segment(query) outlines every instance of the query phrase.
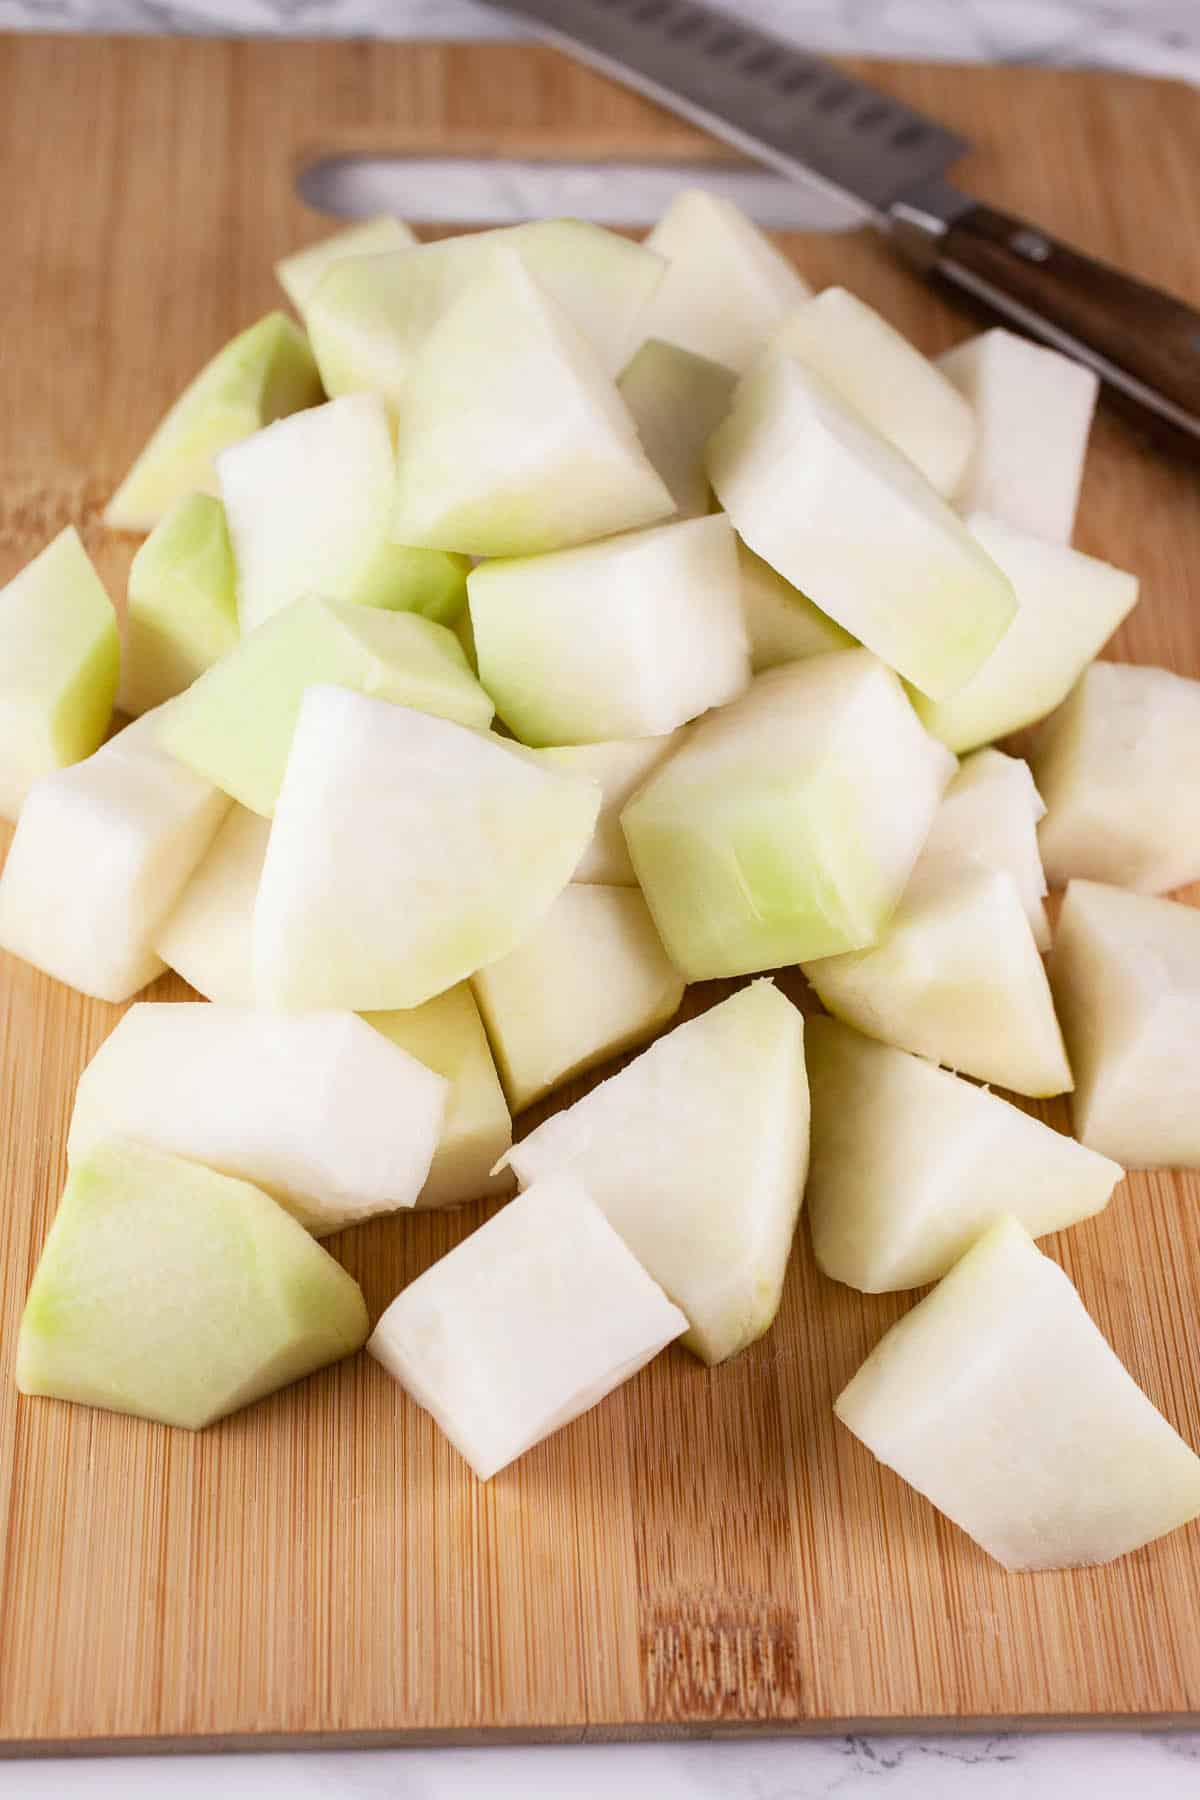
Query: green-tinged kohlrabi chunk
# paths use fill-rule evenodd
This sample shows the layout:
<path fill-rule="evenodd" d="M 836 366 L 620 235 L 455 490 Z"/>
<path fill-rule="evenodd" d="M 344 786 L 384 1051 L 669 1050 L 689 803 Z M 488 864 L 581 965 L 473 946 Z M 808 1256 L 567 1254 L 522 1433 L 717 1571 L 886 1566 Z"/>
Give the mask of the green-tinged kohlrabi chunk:
<path fill-rule="evenodd" d="M 618 390 L 633 419 L 646 454 L 670 490 L 679 518 L 700 517 L 712 508 L 712 493 L 705 465 L 706 442 L 729 411 L 737 378 L 733 371 L 673 344 L 653 339 L 643 343 L 617 381 Z"/>
<path fill-rule="evenodd" d="M 635 887 L 637 882 L 620 822 L 622 810 L 658 766 L 686 740 L 684 729 L 660 736 L 581 745 L 554 746 L 536 752 L 538 757 L 566 772 L 597 783 L 603 797 L 594 833 L 573 874 L 573 881 Z"/>
<path fill-rule="evenodd" d="M 804 1187 L 808 1156 L 809 1107 L 801 1014 L 771 983 L 759 981 L 665 1035 L 622 1070 L 514 1145 L 509 1161 L 523 1187 L 560 1177 L 576 1181 L 592 1196 L 635 1255 L 689 1319 L 685 1345 L 705 1362 L 719 1363 L 761 1337 L 775 1318 Z"/>
<path fill-rule="evenodd" d="M 594 784 L 558 772 L 497 737 L 345 689 L 317 685 L 304 697 L 276 810 L 256 905 L 254 957 L 259 1003 L 293 1010 L 329 1006 L 375 1011 L 416 1006 L 516 947 L 531 931 L 569 879 L 594 827 L 600 796 Z"/>
<path fill-rule="evenodd" d="M 370 1327 L 359 1285 L 285 1211 L 259 1189 L 191 1162 L 138 1145 L 111 1141 L 74 1164 L 30 1290 L 17 1344 L 17 1382 L 21 1391 L 142 1416 L 195 1430 L 357 1350 Z"/>
<path fill-rule="evenodd" d="M 174 504 L 139 549 L 130 568 L 127 598 L 125 640 L 119 701 L 123 712 L 141 715 L 180 693 L 238 642 L 238 625 L 235 570 L 223 506 L 211 494 L 191 493 Z"/>
<path fill-rule="evenodd" d="M 479 674 L 506 726 L 525 744 L 543 746 L 664 735 L 704 711 L 736 697 L 750 681 L 734 534 L 723 514 L 666 525 L 543 556 L 492 560 L 473 570 L 467 583 Z"/>
<path fill-rule="evenodd" d="M 1020 607 L 1012 624 L 979 671 L 956 693 L 935 703 L 916 693 L 913 700 L 928 729 L 959 754 L 1037 721 L 1059 705 L 1137 601 L 1139 583 L 1134 575 L 1060 544 L 1050 543 L 984 515 L 971 515 L 966 522 L 974 537 L 1012 583 Z"/>
<path fill-rule="evenodd" d="M 42 776 L 88 757 L 102 741 L 109 725 L 118 679 L 120 647 L 115 611 L 74 527 L 67 527 L 0 591 L 0 817 L 16 818 L 31 786 Z"/>
<path fill-rule="evenodd" d="M 687 1323 L 633 1256 L 587 1194 L 571 1181 L 548 1181 L 513 1201 L 405 1288 L 384 1313 L 369 1341 L 369 1351 L 435 1420 L 481 1480 L 486 1480 L 536 1443 L 594 1405 L 677 1337 Z"/>
<path fill-rule="evenodd" d="M 646 457 L 627 409 L 594 351 L 550 292 L 541 288 L 515 250 L 494 249 L 425 338 L 409 372 L 397 426 L 397 489 L 390 530 L 398 542 L 486 557 L 540 554 L 660 521 L 674 511 L 671 494 Z"/>
<path fill-rule="evenodd" d="M 514 951 L 476 973 L 471 982 L 492 1044 L 508 1101 L 517 1113 L 568 1079 L 646 1041 L 676 1013 L 683 999 L 685 983 L 667 957 L 642 896 L 635 888 L 572 883 L 559 895 L 546 915 Z"/>
<path fill-rule="evenodd" d="M 492 720 L 493 703 L 471 673 L 460 643 L 451 630 L 424 617 L 322 599 L 297 600 L 246 636 L 180 698 L 158 735 L 164 748 L 250 809 L 269 817 L 274 810 L 303 696 L 309 685 L 326 682 L 486 730 Z"/>
<path fill-rule="evenodd" d="M 875 431 L 905 455 L 944 498 L 953 495 L 962 479 L 974 443 L 975 425 L 972 409 L 951 381 L 878 313 L 844 288 L 830 286 L 792 312 L 764 348 L 763 357 L 790 356 L 826 380 Z"/>
<path fill-rule="evenodd" d="M 993 652 L 1018 610 L 1009 580 L 909 460 L 873 431 L 823 379 L 787 357 L 769 359 L 742 382 L 732 411 L 708 444 L 708 470 L 719 500 L 746 544 L 831 617 L 927 696 L 942 698 L 962 687 Z"/>
<path fill-rule="evenodd" d="M 512 1178 L 507 1170 L 493 1171 L 512 1145 L 511 1119 L 482 1020 L 469 984 L 464 982 L 412 1009 L 364 1013 L 365 1021 L 450 1084 L 440 1139 L 427 1178 L 415 1204 L 420 1209 L 441 1208 L 512 1191 Z"/>
<path fill-rule="evenodd" d="M 294 252 L 276 263 L 274 273 L 295 309 L 303 318 L 309 302 L 326 273 L 336 264 L 352 258 L 369 257 L 411 248 L 417 241 L 411 229 L 395 216 L 383 214 L 326 236 L 302 250 Z"/>
<path fill-rule="evenodd" d="M 326 390 L 332 396 L 357 391 L 380 392 L 396 412 L 403 412 L 407 379 L 430 332 L 501 247 L 515 254 L 588 343 L 601 370 L 615 378 L 638 343 L 636 327 L 644 305 L 663 276 L 665 263 L 650 250 L 593 224 L 571 220 L 547 220 L 462 235 L 391 254 L 343 260 L 327 272 L 307 301 L 306 318 Z M 508 347 L 499 320 L 492 347 Z"/>
<path fill-rule="evenodd" d="M 987 747 L 965 759 L 945 794 L 925 844 L 923 855 L 948 855 L 1008 871 L 1014 879 L 1038 947 L 1043 954 L 1050 948 L 1051 933 L 1044 903 L 1047 887 L 1038 846 L 1037 827 L 1046 810 L 1026 762 Z"/>
<path fill-rule="evenodd" d="M 350 1013 L 330 1010 L 291 1014 L 207 1004 L 142 1003 L 127 1011 L 80 1077 L 68 1141 L 68 1155 L 74 1164 L 110 1139 L 124 1139 L 190 1159 L 263 1188 L 315 1235 L 323 1236 L 376 1214 L 412 1206 L 425 1181 L 441 1129 L 449 1084 Z"/>
<path fill-rule="evenodd" d="M 876 1455 L 1010 1570 L 1103 1564 L 1200 1515 L 1200 1461 L 1138 1387 L 1091 1319 L 1064 1271 L 1040 1253 L 1018 1221 L 1008 1216 L 982 1236 L 935 1289 L 888 1332 L 836 1401 L 837 1416 Z"/>
<path fill-rule="evenodd" d="M 753 972 L 871 944 L 878 938 L 910 875 L 955 764 L 949 753 L 922 729 L 895 675 L 864 649 L 809 658 L 759 676 L 741 700 L 693 726 L 683 745 L 647 782 L 621 814 L 632 863 L 668 952 L 689 981 Z"/>
<path fill-rule="evenodd" d="M 154 946 L 160 929 L 228 811 L 229 798 L 159 748 L 155 736 L 170 702 L 130 725 L 84 761 L 41 778 L 27 796 L 0 880 L 0 946 L 86 994 L 116 1003 L 127 999 L 164 970 Z"/>
<path fill-rule="evenodd" d="M 217 494 L 216 455 L 277 419 L 317 404 L 323 398 L 320 380 L 305 334 L 282 312 L 274 312 L 229 342 L 200 372 L 167 413 L 107 507 L 104 522 L 117 529 L 150 532 L 177 499 L 194 490 Z"/>
<path fill-rule="evenodd" d="M 739 574 L 743 614 L 749 642 L 752 669 L 755 675 L 780 665 L 830 651 L 855 647 L 855 640 L 788 581 L 738 539 Z"/>
<path fill-rule="evenodd" d="M 1071 1090 L 1072 1078 L 1045 971 L 1020 894 L 1011 873 L 952 855 L 923 856 L 880 942 L 872 948 L 806 963 L 803 970 L 828 1011 L 866 1034 L 963 1073 L 1025 1095 L 1048 1096 Z"/>
<path fill-rule="evenodd" d="M 385 409 L 377 395 L 355 394 L 279 422 L 223 454 L 219 461 L 220 481 L 237 568 L 239 619 L 245 634 L 298 598 L 313 594 L 388 610 L 416 612 L 440 622 L 451 622 L 465 602 L 466 558 L 392 541 L 387 532 L 394 499 L 395 463 Z"/>
<path fill-rule="evenodd" d="M 810 287 L 758 226 L 730 200 L 697 188 L 678 194 L 645 241 L 646 247 L 667 259 L 667 271 L 638 320 L 640 338 L 666 340 L 742 373 L 770 334 L 812 293 Z"/>
<path fill-rule="evenodd" d="M 1123 1173 L 1120 1167 L 987 1090 L 904 1051 L 876 1042 L 827 1017 L 808 1019 L 805 1042 L 812 1103 L 812 1153 L 805 1199 L 817 1261 L 827 1274 L 865 1292 L 885 1292 L 921 1286 L 942 1276 L 998 1216 L 1012 1212 L 1035 1237 L 1063 1229 L 1102 1210 Z"/>
<path fill-rule="evenodd" d="M 269 820 L 234 804 L 155 936 L 152 946 L 164 963 L 183 977 L 204 998 L 224 1005 L 249 1007 L 255 1004 L 253 961 L 253 913 L 270 829 Z"/>

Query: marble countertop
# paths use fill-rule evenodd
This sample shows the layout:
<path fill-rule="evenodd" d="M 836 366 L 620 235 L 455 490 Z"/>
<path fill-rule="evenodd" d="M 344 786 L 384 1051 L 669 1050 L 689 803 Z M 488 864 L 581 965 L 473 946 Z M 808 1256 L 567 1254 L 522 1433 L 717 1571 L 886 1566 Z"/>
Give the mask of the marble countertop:
<path fill-rule="evenodd" d="M 680 1800 L 944 1800 L 1028 1800 L 1053 1795 L 1058 1800 L 1178 1800 L 1200 1793 L 1200 1734 L 1124 1732 L 976 1737 L 827 1738 L 623 1746 L 405 1751 L 5 1764 L 0 1784 L 5 1800 L 156 1800 L 167 1789 L 175 1800 L 221 1793 L 228 1800 L 527 1800 L 606 1800 L 610 1796 Z M 816 49 L 944 59 L 1122 67 L 1200 82 L 1200 3 L 1196 0 L 735 0 L 738 13 Z M 466 0 L 0 0 L 0 29 L 495 38 L 518 35 L 495 14 Z"/>

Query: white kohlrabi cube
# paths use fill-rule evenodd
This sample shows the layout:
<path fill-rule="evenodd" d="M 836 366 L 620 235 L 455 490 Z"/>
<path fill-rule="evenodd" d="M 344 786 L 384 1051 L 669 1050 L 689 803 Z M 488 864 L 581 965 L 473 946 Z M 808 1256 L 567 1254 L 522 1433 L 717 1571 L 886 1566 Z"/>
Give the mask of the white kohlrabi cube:
<path fill-rule="evenodd" d="M 1019 604 L 1016 617 L 984 665 L 957 693 L 936 702 L 915 694 L 914 703 L 927 728 L 959 754 L 1037 721 L 1058 706 L 1137 601 L 1139 584 L 1136 576 L 1063 545 L 1051 543 L 984 515 L 971 515 L 966 522 L 974 537 L 1012 583 Z"/>
<path fill-rule="evenodd" d="M 708 1364 L 721 1362 L 760 1338 L 775 1318 L 805 1183 L 808 1155 L 808 1098 L 801 1013 L 770 982 L 759 981 L 676 1028 L 568 1109 L 552 1116 L 512 1149 L 509 1161 L 523 1187 L 563 1177 L 584 1185 L 639 1260 L 688 1316 L 687 1347 Z"/>
<path fill-rule="evenodd" d="M 305 693 L 270 837 L 254 915 L 255 986 L 260 1003 L 298 1010 L 324 1007 L 381 1010 L 416 1006 L 510 951 L 530 933 L 568 881 L 593 829 L 600 799 L 595 785 L 552 769 L 489 734 L 342 689 L 317 685 Z"/>
<path fill-rule="evenodd" d="M 1036 735 L 1030 759 L 1048 811 L 1038 834 L 1047 877 L 1055 887 L 1079 876 L 1149 893 L 1166 892 L 1200 878 L 1200 784 L 1193 776 L 1200 759 L 1200 683 L 1161 668 L 1098 662 L 1086 670 L 1069 698 Z"/>
<path fill-rule="evenodd" d="M 575 219 L 550 219 L 460 235 L 395 253 L 338 261 L 309 296 L 304 314 L 326 390 L 332 396 L 354 391 L 379 392 L 396 412 L 403 413 L 408 377 L 430 333 L 500 248 L 518 256 L 533 278 L 567 316 L 605 373 L 615 378 L 641 340 L 636 327 L 645 304 L 665 273 L 662 258 L 612 231 Z M 506 346 L 506 337 L 498 330 L 492 345 Z"/>
<path fill-rule="evenodd" d="M 754 972 L 874 943 L 901 896 L 955 765 L 949 753 L 922 729 L 895 675 L 864 649 L 812 657 L 760 675 L 742 699 L 701 721 L 623 810 L 622 821 L 633 865 L 669 954 L 689 981 Z"/>
<path fill-rule="evenodd" d="M 802 304 L 767 341 L 763 356 L 791 356 L 825 379 L 870 426 L 910 460 L 941 495 L 951 497 L 962 480 L 976 434 L 972 409 L 948 378 L 880 314 L 842 287 L 829 287 Z"/>
<path fill-rule="evenodd" d="M 1085 880 L 1072 880 L 1063 901 L 1050 962 L 1050 975 L 1076 1077 L 1072 1106 L 1073 1127 L 1082 1142 L 1133 1167 L 1200 1167 L 1200 1076 L 1195 1049 L 1200 1038 L 1200 912 L 1178 903 Z"/>
<path fill-rule="evenodd" d="M 495 1054 L 508 1102 L 517 1113 L 569 1078 L 644 1042 L 672 1017 L 682 1003 L 685 982 L 668 959 L 641 894 L 635 888 L 571 883 L 532 932 L 515 950 L 477 973 L 471 981 Z"/>
<path fill-rule="evenodd" d="M 954 692 L 974 675 L 1001 640 L 1018 608 L 1009 580 L 911 463 L 869 427 L 822 378 L 787 357 L 768 360 L 741 383 L 733 410 L 709 442 L 708 469 L 717 497 L 745 542 L 813 602 L 928 696 L 939 698 Z"/>
<path fill-rule="evenodd" d="M 1072 359 L 1001 328 L 993 328 L 959 345 L 939 358 L 938 367 L 971 404 L 977 422 L 974 449 L 958 492 L 963 511 L 983 511 L 1053 543 L 1071 542 L 1089 433 L 1099 385 L 1096 374 Z"/>
<path fill-rule="evenodd" d="M 1044 954 L 1050 947 L 1050 930 L 1044 903 L 1047 885 L 1039 851 L 1037 827 L 1046 810 L 1026 762 L 987 747 L 965 759 L 943 797 L 922 854 L 957 856 L 1010 872 L 1016 884 L 1039 950 Z"/>
<path fill-rule="evenodd" d="M 418 1208 L 440 1208 L 513 1190 L 512 1178 L 507 1170 L 492 1172 L 512 1145 L 511 1119 L 484 1028 L 470 985 L 465 981 L 413 1009 L 365 1013 L 366 1022 L 450 1083 L 441 1134 L 428 1176 L 415 1203 Z"/>
<path fill-rule="evenodd" d="M 153 948 L 164 963 L 185 979 L 204 998 L 230 1007 L 252 1007 L 255 1003 L 253 960 L 253 913 L 270 830 L 269 820 L 234 804 L 154 938 Z"/>
<path fill-rule="evenodd" d="M 664 735 L 709 708 L 733 699 L 749 684 L 750 667 L 741 607 L 735 537 L 726 517 L 719 514 L 666 525 L 551 555 L 488 562 L 473 570 L 467 586 L 480 678 L 506 725 L 522 743 L 543 746 Z"/>
<path fill-rule="evenodd" d="M 923 856 L 880 942 L 871 948 L 804 964 L 804 972 L 829 1011 L 860 1031 L 960 1072 L 1026 1095 L 1045 1096 L 1069 1091 L 1072 1079 L 1045 972 L 1022 900 L 1011 873 L 955 856 Z"/>
<path fill-rule="evenodd" d="M 742 373 L 769 334 L 812 292 L 790 262 L 732 200 L 694 188 L 678 194 L 644 242 L 646 247 L 667 259 L 667 270 L 637 321 L 642 339 L 662 339 Z"/>
<path fill-rule="evenodd" d="M 516 251 L 497 248 L 423 341 L 406 382 L 397 429 L 397 488 L 390 529 L 399 542 L 486 557 L 540 554 L 659 521 L 674 511 L 671 494 L 647 458 L 628 411 L 593 350 L 549 292 L 541 289 Z"/>
<path fill-rule="evenodd" d="M 572 881 L 632 887 L 638 885 L 619 818 L 624 808 L 657 767 L 686 741 L 686 732 L 682 729 L 660 736 L 579 745 L 553 746 L 535 753 L 554 767 L 597 784 L 602 796 L 594 834 L 575 869 Z"/>
<path fill-rule="evenodd" d="M 652 338 L 643 343 L 617 381 L 618 390 L 634 421 L 644 450 L 672 494 L 680 518 L 703 516 L 711 509 L 712 495 L 705 465 L 705 449 L 709 437 L 730 409 L 737 378 L 731 370 L 673 344 Z"/>
<path fill-rule="evenodd" d="M 0 882 L 0 945 L 56 978 L 100 1000 L 126 1001 L 164 970 L 154 947 L 159 931 L 230 807 L 228 797 L 158 748 L 155 734 L 166 707 L 148 713 L 82 762 L 36 781 L 25 801 Z"/>
<path fill-rule="evenodd" d="M 1121 1168 L 992 1093 L 907 1052 L 874 1041 L 828 1017 L 807 1020 L 806 1051 L 812 1103 L 812 1144 L 806 1203 L 817 1261 L 828 1275 L 865 1292 L 882 1292 L 917 1287 L 940 1278 L 998 1216 L 1013 1213 L 1035 1237 L 1063 1229 L 1102 1210 L 1122 1175 Z"/>
<path fill-rule="evenodd" d="M 386 412 L 378 395 L 351 395 L 278 422 L 220 455 L 217 466 L 237 570 L 238 610 L 242 633 L 248 633 L 293 601 L 313 594 L 399 611 L 416 611 L 438 620 L 455 615 L 465 592 L 465 562 L 434 551 L 406 547 L 389 539 L 389 520 L 394 496 L 395 466 Z"/>
<path fill-rule="evenodd" d="M 1200 1461 L 1138 1387 L 1091 1319 L 1064 1271 L 1041 1254 L 1016 1219 L 1006 1217 L 979 1239 L 936 1289 L 893 1326 L 838 1398 L 836 1415 L 868 1448 L 1009 1569 L 1059 1568 L 1107 1563 L 1200 1515 Z"/>
<path fill-rule="evenodd" d="M 442 1124 L 449 1084 L 350 1012 L 274 1013 L 210 1004 L 142 1003 L 128 1010 L 80 1078 L 68 1141 L 68 1157 L 78 1160 L 109 1139 L 126 1139 L 190 1159 L 262 1188 L 319 1237 L 374 1215 L 413 1205 L 428 1174 Z"/>
<path fill-rule="evenodd" d="M 382 1316 L 367 1345 L 373 1355 L 435 1420 L 482 1481 L 488 1479 L 544 1438 L 586 1411 L 641 1368 L 686 1328 L 686 1320 L 654 1283 L 582 1188 L 569 1180 L 547 1180 L 512 1202 L 402 1291 Z"/>
<path fill-rule="evenodd" d="M 309 302 L 329 268 L 350 258 L 375 256 L 410 248 L 418 242 L 410 228 L 391 214 L 382 214 L 328 235 L 302 250 L 293 253 L 275 263 L 275 274 L 292 304 L 303 318 Z"/>
<path fill-rule="evenodd" d="M 774 569 L 737 540 L 743 616 L 749 640 L 752 670 L 757 674 L 786 663 L 833 650 L 854 648 L 855 640 Z"/>

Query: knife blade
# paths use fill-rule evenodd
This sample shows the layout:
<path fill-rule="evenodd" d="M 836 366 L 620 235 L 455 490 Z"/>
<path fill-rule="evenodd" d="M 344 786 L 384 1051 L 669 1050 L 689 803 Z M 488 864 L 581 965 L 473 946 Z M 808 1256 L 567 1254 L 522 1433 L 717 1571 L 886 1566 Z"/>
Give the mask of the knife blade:
<path fill-rule="evenodd" d="M 1200 454 L 1200 314 L 1181 300 L 1061 243 L 1036 226 L 980 203 L 946 179 L 946 172 L 970 147 L 965 139 L 824 60 L 698 0 L 487 0 L 490 5 L 529 24 L 540 36 L 790 176 L 819 186 L 859 205 L 907 261 L 990 308 L 1012 326 L 1094 368 L 1120 410 L 1172 447 Z"/>

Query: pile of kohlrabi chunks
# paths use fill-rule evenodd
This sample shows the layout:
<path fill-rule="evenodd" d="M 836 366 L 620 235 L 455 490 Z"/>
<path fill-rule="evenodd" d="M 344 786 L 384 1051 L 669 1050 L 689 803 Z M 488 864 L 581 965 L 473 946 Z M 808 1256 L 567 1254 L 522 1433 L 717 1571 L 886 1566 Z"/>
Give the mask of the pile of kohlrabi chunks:
<path fill-rule="evenodd" d="M 85 994 L 123 1004 L 170 966 L 207 1002 L 135 1004 L 81 1076 L 68 1138 L 69 1178 L 24 1313 L 16 1371 L 23 1389 L 196 1428 L 362 1345 L 370 1327 L 359 1287 L 316 1240 L 371 1216 L 519 1193 L 391 1302 L 367 1346 L 486 1479 L 678 1340 L 710 1366 L 747 1348 L 772 1326 L 806 1186 L 815 1256 L 826 1275 L 869 1293 L 934 1286 L 887 1335 L 835 1403 L 849 1429 L 1010 1568 L 1066 1565 L 1114 1557 L 1200 1514 L 1200 1461 L 1150 1405 L 1035 1239 L 1100 1212 L 1127 1166 L 1200 1165 L 1200 915 L 1160 895 L 1200 875 L 1200 788 L 1177 777 L 1200 756 L 1200 686 L 1166 671 L 1093 661 L 1137 599 L 1137 578 L 1070 547 L 1096 385 L 1090 372 L 999 329 L 931 361 L 846 289 L 816 293 L 729 202 L 688 192 L 641 245 L 588 224 L 552 220 L 421 245 L 394 219 L 373 220 L 287 258 L 277 273 L 301 323 L 275 312 L 221 350 L 175 404 L 112 499 L 107 524 L 147 534 L 131 565 L 122 655 L 114 609 L 70 526 L 0 593 L 0 808 L 17 822 L 0 888 L 0 944 Z M 671 1029 L 688 983 L 800 966 L 816 1017 L 760 978 Z M 618 1052 L 641 1053 L 513 1144 L 512 1116 Z M 1072 1096 L 1077 1142 L 991 1089 Z M 1036 724 L 1028 762 L 996 745 Z M 1052 942 L 1046 876 L 1067 890 Z"/>

